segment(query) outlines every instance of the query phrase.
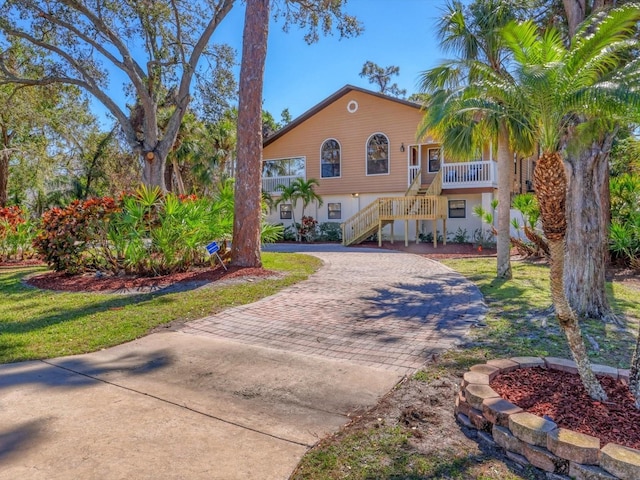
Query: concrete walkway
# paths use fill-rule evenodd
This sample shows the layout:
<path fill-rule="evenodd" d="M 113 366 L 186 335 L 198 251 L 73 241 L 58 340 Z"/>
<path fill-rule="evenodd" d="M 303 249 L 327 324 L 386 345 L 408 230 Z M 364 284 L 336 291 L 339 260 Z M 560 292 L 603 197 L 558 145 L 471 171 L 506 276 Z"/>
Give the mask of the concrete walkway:
<path fill-rule="evenodd" d="M 478 290 L 439 264 L 413 255 L 385 251 L 319 246 L 295 246 L 321 258 L 326 265 L 308 280 L 252 305 L 230 309 L 215 316 L 192 322 L 179 331 L 153 334 L 133 342 L 90 354 L 50 360 L 0 365 L 0 479 L 271 479 L 286 479 L 309 447 L 347 422 L 352 414 L 371 407 L 405 374 L 415 370 L 434 353 L 461 340 L 470 323 L 485 313 Z"/>

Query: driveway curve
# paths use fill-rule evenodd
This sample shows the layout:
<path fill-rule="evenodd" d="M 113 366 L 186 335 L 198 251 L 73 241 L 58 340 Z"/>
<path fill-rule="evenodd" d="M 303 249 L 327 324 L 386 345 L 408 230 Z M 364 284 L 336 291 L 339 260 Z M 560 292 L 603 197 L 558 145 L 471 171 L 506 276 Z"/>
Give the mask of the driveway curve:
<path fill-rule="evenodd" d="M 404 376 L 420 367 L 431 355 L 462 341 L 469 326 L 485 313 L 480 292 L 460 276 L 440 264 L 415 255 L 371 249 L 295 245 L 294 250 L 318 256 L 325 265 L 306 280 L 258 302 L 186 324 L 181 330 L 155 333 L 125 344 L 88 354 L 52 359 L 0 365 L 0 480 L 102 480 L 109 479 L 285 480 L 311 446 L 350 421 L 355 413 L 369 409 Z"/>
<path fill-rule="evenodd" d="M 270 348 L 343 360 L 409 374 L 421 367 L 431 356 L 462 342 L 470 326 L 485 314 L 486 306 L 477 287 L 444 265 L 420 256 L 393 251 L 365 248 L 347 248 L 335 245 L 303 245 L 280 244 L 268 247 L 270 251 L 307 253 L 321 259 L 325 265 L 309 279 L 252 304 L 229 309 L 218 314 L 188 323 L 181 332 L 197 335 L 207 335 Z"/>

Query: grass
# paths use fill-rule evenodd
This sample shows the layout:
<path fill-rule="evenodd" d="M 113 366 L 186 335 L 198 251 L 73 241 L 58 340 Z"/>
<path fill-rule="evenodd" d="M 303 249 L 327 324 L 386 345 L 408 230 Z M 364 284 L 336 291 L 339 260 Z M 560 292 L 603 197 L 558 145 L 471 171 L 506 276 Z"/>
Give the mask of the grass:
<path fill-rule="evenodd" d="M 187 321 L 214 314 L 228 307 L 250 303 L 273 294 L 283 288 L 306 278 L 320 266 L 320 260 L 306 255 L 272 253 L 264 252 L 262 256 L 264 268 L 288 273 L 284 278 L 276 280 L 270 279 L 221 287 L 206 288 L 170 294 L 152 293 L 131 296 L 77 293 L 62 293 L 35 289 L 22 283 L 25 276 L 45 271 L 42 267 L 0 269 L 0 311 L 3 315 L 0 319 L 0 363 L 57 357 L 89 352 L 126 342 L 147 334 L 154 327 L 174 321 Z"/>
<path fill-rule="evenodd" d="M 384 409 L 370 413 L 374 420 L 366 419 L 321 442 L 304 457 L 292 478 L 322 480 L 355 479 L 456 479 L 501 480 L 541 478 L 535 469 L 527 468 L 518 471 L 486 452 L 474 450 L 461 440 L 454 449 L 446 440 L 454 434 L 449 430 L 437 431 L 446 422 L 441 418 L 428 418 L 426 424 L 428 429 L 434 429 L 419 448 L 411 445 L 411 432 L 400 420 L 396 412 L 391 414 L 391 421 L 384 426 L 375 422 L 375 417 L 384 415 Z M 469 343 L 442 356 L 437 364 L 431 364 L 414 375 L 409 384 L 418 392 L 408 398 L 425 398 L 422 385 L 437 385 L 447 378 L 457 380 L 472 365 L 494 358 L 537 355 L 569 357 L 566 341 L 553 315 L 549 291 L 548 266 L 525 262 L 513 262 L 513 280 L 501 281 L 495 279 L 495 258 L 480 259 L 453 259 L 442 262 L 465 276 L 481 289 L 489 309 L 485 325 L 473 329 Z M 628 367 L 638 327 L 636 318 L 640 318 L 640 306 L 636 300 L 638 292 L 620 284 L 607 285 L 613 307 L 626 322 L 623 328 L 596 320 L 583 320 L 582 326 L 585 337 L 591 338 L 587 345 L 592 361 L 620 367 Z M 449 425 L 453 422 L 453 393 L 444 415 L 450 416 Z M 461 435 L 459 428 L 454 425 L 449 427 Z M 398 403 L 408 394 L 402 391 Z M 392 410 L 397 411 L 401 403 Z M 449 392 L 444 389 L 441 395 Z"/>
<path fill-rule="evenodd" d="M 464 368 L 489 358 L 497 358 L 528 355 L 570 357 L 565 337 L 554 317 L 550 295 L 548 266 L 540 264 L 533 264 L 525 261 L 512 262 L 513 278 L 508 281 L 495 279 L 495 259 L 453 259 L 442 262 L 465 276 L 480 288 L 489 307 L 487 327 L 475 329 L 473 336 L 475 341 L 463 351 L 452 352 L 449 357 Z M 591 360 L 595 363 L 603 363 L 614 367 L 625 368 L 629 366 L 635 342 L 640 314 L 640 305 L 636 300 L 638 292 L 624 285 L 607 283 L 607 290 L 612 307 L 624 323 L 623 327 L 593 319 L 582 319 L 581 325 Z"/>

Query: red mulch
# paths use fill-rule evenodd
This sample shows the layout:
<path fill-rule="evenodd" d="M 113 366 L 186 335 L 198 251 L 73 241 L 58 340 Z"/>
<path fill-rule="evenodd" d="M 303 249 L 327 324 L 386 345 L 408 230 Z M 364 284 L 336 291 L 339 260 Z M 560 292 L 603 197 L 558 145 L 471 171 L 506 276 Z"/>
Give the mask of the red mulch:
<path fill-rule="evenodd" d="M 51 272 L 29 278 L 26 283 L 39 288 L 53 290 L 79 292 L 84 291 L 94 292 L 105 291 L 119 291 L 131 289 L 152 288 L 161 288 L 176 284 L 191 282 L 197 282 L 208 283 L 223 280 L 242 277 L 261 277 L 277 275 L 275 272 L 261 268 L 250 268 L 228 267 L 227 271 L 218 265 L 216 267 L 196 269 L 191 271 L 153 277 L 125 276 L 104 276 L 99 278 L 94 274 L 73 275 L 57 272 Z"/>
<path fill-rule="evenodd" d="M 634 407 L 634 400 L 627 386 L 621 382 L 608 377 L 598 377 L 608 397 L 608 402 L 595 402 L 587 394 L 578 375 L 536 367 L 520 369 L 497 376 L 491 383 L 491 387 L 503 398 L 531 413 L 541 416 L 547 415 L 560 427 L 599 438 L 603 447 L 610 442 L 640 450 L 640 411 Z"/>

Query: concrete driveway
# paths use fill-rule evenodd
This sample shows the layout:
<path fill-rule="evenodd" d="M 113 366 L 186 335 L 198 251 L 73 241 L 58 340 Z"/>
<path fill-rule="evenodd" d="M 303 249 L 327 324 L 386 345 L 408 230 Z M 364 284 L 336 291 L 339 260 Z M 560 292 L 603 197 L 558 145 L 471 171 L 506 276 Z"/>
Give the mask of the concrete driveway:
<path fill-rule="evenodd" d="M 433 352 L 448 348 L 462 339 L 470 323 L 483 314 L 482 298 L 475 288 L 439 264 L 411 255 L 385 251 L 314 247 L 308 253 L 319 256 L 326 265 L 306 281 L 286 289 L 269 298 L 185 325 L 181 330 L 156 333 L 130 343 L 94 353 L 51 360 L 0 365 L 0 479 L 286 479 L 309 447 L 347 423 L 352 415 L 376 404 L 404 375 L 417 369 Z"/>

